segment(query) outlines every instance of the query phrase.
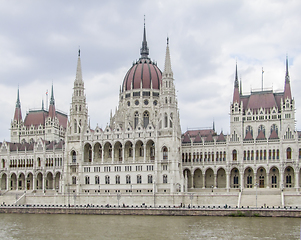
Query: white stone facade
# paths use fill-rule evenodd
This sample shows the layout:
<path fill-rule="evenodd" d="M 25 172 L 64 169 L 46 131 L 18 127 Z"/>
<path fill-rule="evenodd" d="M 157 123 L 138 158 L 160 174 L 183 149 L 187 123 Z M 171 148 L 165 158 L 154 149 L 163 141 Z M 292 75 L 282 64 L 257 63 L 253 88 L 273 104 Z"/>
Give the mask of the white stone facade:
<path fill-rule="evenodd" d="M 0 149 L 1 164 L 0 169 L 1 191 L 28 190 L 35 192 L 55 192 L 65 194 L 133 194 L 174 194 L 190 192 L 226 192 L 259 188 L 280 190 L 287 189 L 299 189 L 301 181 L 299 160 L 301 156 L 301 150 L 299 142 L 299 134 L 295 129 L 295 102 L 291 95 L 288 68 L 285 78 L 285 90 L 279 94 L 269 91 L 253 92 L 249 95 L 243 95 L 238 88 L 237 71 L 234 87 L 233 101 L 230 106 L 230 135 L 217 134 L 214 129 L 200 130 L 191 130 L 181 134 L 179 113 L 168 44 L 167 45 L 164 72 L 160 71 L 156 64 L 149 58 L 145 32 L 141 50 L 141 57 L 128 72 L 119 93 L 119 103 L 114 114 L 111 114 L 109 124 L 103 129 L 97 127 L 91 130 L 88 119 L 88 111 L 82 74 L 80 52 L 78 56 L 78 62 L 68 123 L 64 126 L 55 108 L 53 95 L 50 105 L 52 109 L 39 111 L 45 114 L 44 124 L 25 126 L 20 115 L 19 93 L 14 118 L 11 125 L 11 142 L 2 142 Z"/>

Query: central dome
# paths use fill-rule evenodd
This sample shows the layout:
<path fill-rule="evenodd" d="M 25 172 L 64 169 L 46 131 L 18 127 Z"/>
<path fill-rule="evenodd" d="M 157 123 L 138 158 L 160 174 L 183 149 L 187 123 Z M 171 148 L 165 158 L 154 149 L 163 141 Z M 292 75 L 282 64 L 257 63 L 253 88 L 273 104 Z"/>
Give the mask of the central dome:
<path fill-rule="evenodd" d="M 123 83 L 122 91 L 127 91 L 133 89 L 138 89 L 142 88 L 147 89 L 160 89 L 161 80 L 162 78 L 162 74 L 161 70 L 157 67 L 157 65 L 148 58 L 141 58 L 130 68 L 125 76 Z"/>
<path fill-rule="evenodd" d="M 128 71 L 125 76 L 122 87 L 122 92 L 127 91 L 133 89 L 141 89 L 139 88 L 148 89 L 160 89 L 161 82 L 162 76 L 162 72 L 152 60 L 148 57 L 149 53 L 149 50 L 147 46 L 145 26 L 144 24 L 144 34 L 143 38 L 142 47 L 140 50 L 141 57 Z"/>

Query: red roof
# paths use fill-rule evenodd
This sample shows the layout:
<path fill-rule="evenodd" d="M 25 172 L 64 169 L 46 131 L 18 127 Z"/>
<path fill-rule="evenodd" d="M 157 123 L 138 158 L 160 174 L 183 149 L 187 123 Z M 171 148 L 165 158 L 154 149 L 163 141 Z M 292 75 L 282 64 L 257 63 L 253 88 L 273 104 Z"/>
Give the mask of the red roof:
<path fill-rule="evenodd" d="M 222 141 L 226 141 L 225 137 L 224 136 L 223 132 L 221 132 L 217 139 L 218 142 Z"/>
<path fill-rule="evenodd" d="M 245 140 L 253 140 L 253 136 L 252 136 L 250 131 L 248 131 L 245 137 Z"/>
<path fill-rule="evenodd" d="M 270 139 L 279 139 L 279 138 L 275 130 L 272 130 L 271 134 L 269 138 Z"/>
<path fill-rule="evenodd" d="M 36 111 L 29 111 L 29 112 L 26 116 L 24 121 L 24 125 L 28 127 L 32 125 L 36 127 L 40 125 L 40 123 L 43 127 L 45 124 L 45 120 L 48 116 L 48 112 L 44 110 L 38 110 Z M 56 110 L 56 115 L 59 121 L 60 125 L 64 127 L 65 128 L 67 127 L 67 123 L 68 119 L 67 115 L 64 114 L 57 111 Z"/>
<path fill-rule="evenodd" d="M 182 141 L 182 143 L 191 143 L 190 137 L 187 133 L 187 135 L 184 135 L 184 137 Z"/>
<path fill-rule="evenodd" d="M 256 139 L 258 140 L 262 140 L 266 139 L 264 134 L 263 131 L 260 131 Z"/>
<path fill-rule="evenodd" d="M 270 108 L 277 107 L 277 104 L 273 93 L 272 94 L 272 91 L 268 92 L 264 92 L 254 93 L 250 95 L 248 103 L 246 107 L 248 109 L 260 109 L 261 107 L 264 108 Z"/>
<path fill-rule="evenodd" d="M 202 139 L 201 139 L 200 135 L 197 135 L 194 140 L 193 142 L 196 143 L 202 143 Z"/>
<path fill-rule="evenodd" d="M 213 142 L 214 141 L 212 135 L 213 134 L 209 134 L 206 139 L 205 142 Z"/>
<path fill-rule="evenodd" d="M 147 58 L 148 59 L 139 59 L 128 71 L 124 79 L 123 84 L 122 91 L 132 90 L 131 89 L 131 88 L 136 89 L 140 89 L 141 84 L 142 84 L 142 88 L 146 89 L 150 89 L 152 83 L 152 89 L 160 89 L 161 81 L 162 77 L 162 73 L 161 71 L 154 62 Z"/>
<path fill-rule="evenodd" d="M 192 137 L 196 137 L 198 135 L 202 136 L 200 137 L 205 137 L 209 135 L 209 134 L 214 135 L 214 130 L 212 129 L 205 129 L 203 130 L 189 130 L 184 133 L 184 135 L 190 134 L 189 135 Z"/>

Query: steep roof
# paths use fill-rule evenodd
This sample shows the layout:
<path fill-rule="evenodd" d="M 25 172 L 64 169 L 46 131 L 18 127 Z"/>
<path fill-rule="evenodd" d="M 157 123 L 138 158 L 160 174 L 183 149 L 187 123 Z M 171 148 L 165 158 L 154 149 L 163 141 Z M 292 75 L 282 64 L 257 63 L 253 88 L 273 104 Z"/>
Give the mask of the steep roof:
<path fill-rule="evenodd" d="M 262 140 L 266 139 L 264 134 L 263 131 L 260 131 L 256 139 L 257 140 Z"/>
<path fill-rule="evenodd" d="M 250 131 L 248 131 L 246 135 L 244 140 L 253 140 L 253 137 Z"/>
<path fill-rule="evenodd" d="M 279 139 L 278 135 L 275 130 L 272 130 L 271 134 L 269 138 L 270 139 Z"/>

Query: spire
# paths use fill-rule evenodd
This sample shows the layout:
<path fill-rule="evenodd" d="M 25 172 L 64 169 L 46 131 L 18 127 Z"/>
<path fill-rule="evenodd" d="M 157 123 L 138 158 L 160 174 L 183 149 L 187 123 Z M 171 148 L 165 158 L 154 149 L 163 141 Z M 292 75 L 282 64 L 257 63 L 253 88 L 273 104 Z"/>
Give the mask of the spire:
<path fill-rule="evenodd" d="M 53 85 L 52 83 L 51 96 L 50 101 L 50 105 L 54 105 L 55 103 L 53 89 Z"/>
<path fill-rule="evenodd" d="M 284 95 L 284 99 L 288 99 L 286 98 L 292 99 L 291 92 L 290 84 L 290 80 L 288 68 L 288 57 L 286 57 L 286 69 L 285 82 Z"/>
<path fill-rule="evenodd" d="M 16 108 L 20 108 L 21 107 L 19 95 L 19 86 L 18 88 L 17 95 Z"/>
<path fill-rule="evenodd" d="M 54 93 L 53 88 L 53 83 L 52 85 L 51 96 L 50 100 L 49 111 L 49 115 L 52 119 L 54 118 L 56 114 L 55 105 L 54 95 L 53 91 Z"/>
<path fill-rule="evenodd" d="M 240 95 L 242 95 L 242 81 L 240 77 Z"/>
<path fill-rule="evenodd" d="M 78 51 L 78 59 L 77 66 L 76 77 L 75 81 L 79 81 L 81 82 L 83 81 L 82 78 L 81 62 L 80 55 L 80 48 Z"/>
<path fill-rule="evenodd" d="M 42 98 L 42 110 L 44 110 L 44 100 Z"/>
<path fill-rule="evenodd" d="M 285 79 L 285 83 L 290 83 L 290 80 L 288 68 L 288 55 L 286 58 L 286 72 Z"/>
<path fill-rule="evenodd" d="M 140 50 L 141 58 L 148 58 L 149 52 L 149 50 L 147 46 L 146 35 L 145 20 L 145 15 L 144 18 L 144 31 L 142 44 L 142 48 Z"/>
<path fill-rule="evenodd" d="M 15 106 L 14 120 L 20 121 L 21 120 L 22 120 L 21 105 L 19 95 L 19 86 L 18 88 L 17 95 L 16 108 Z"/>
<path fill-rule="evenodd" d="M 167 37 L 166 55 L 165 56 L 165 66 L 164 68 L 163 77 L 173 77 L 173 73 L 171 67 L 170 53 L 169 48 L 169 38 Z"/>
<path fill-rule="evenodd" d="M 236 66 L 235 79 L 235 85 L 234 83 L 235 88 L 238 88 L 239 86 L 238 78 L 237 69 L 237 63 L 236 61 Z"/>
<path fill-rule="evenodd" d="M 239 87 L 238 79 L 237 68 L 237 62 L 236 64 L 235 79 L 234 87 L 233 102 L 234 104 L 234 102 L 238 102 L 239 104 L 240 100 Z"/>

